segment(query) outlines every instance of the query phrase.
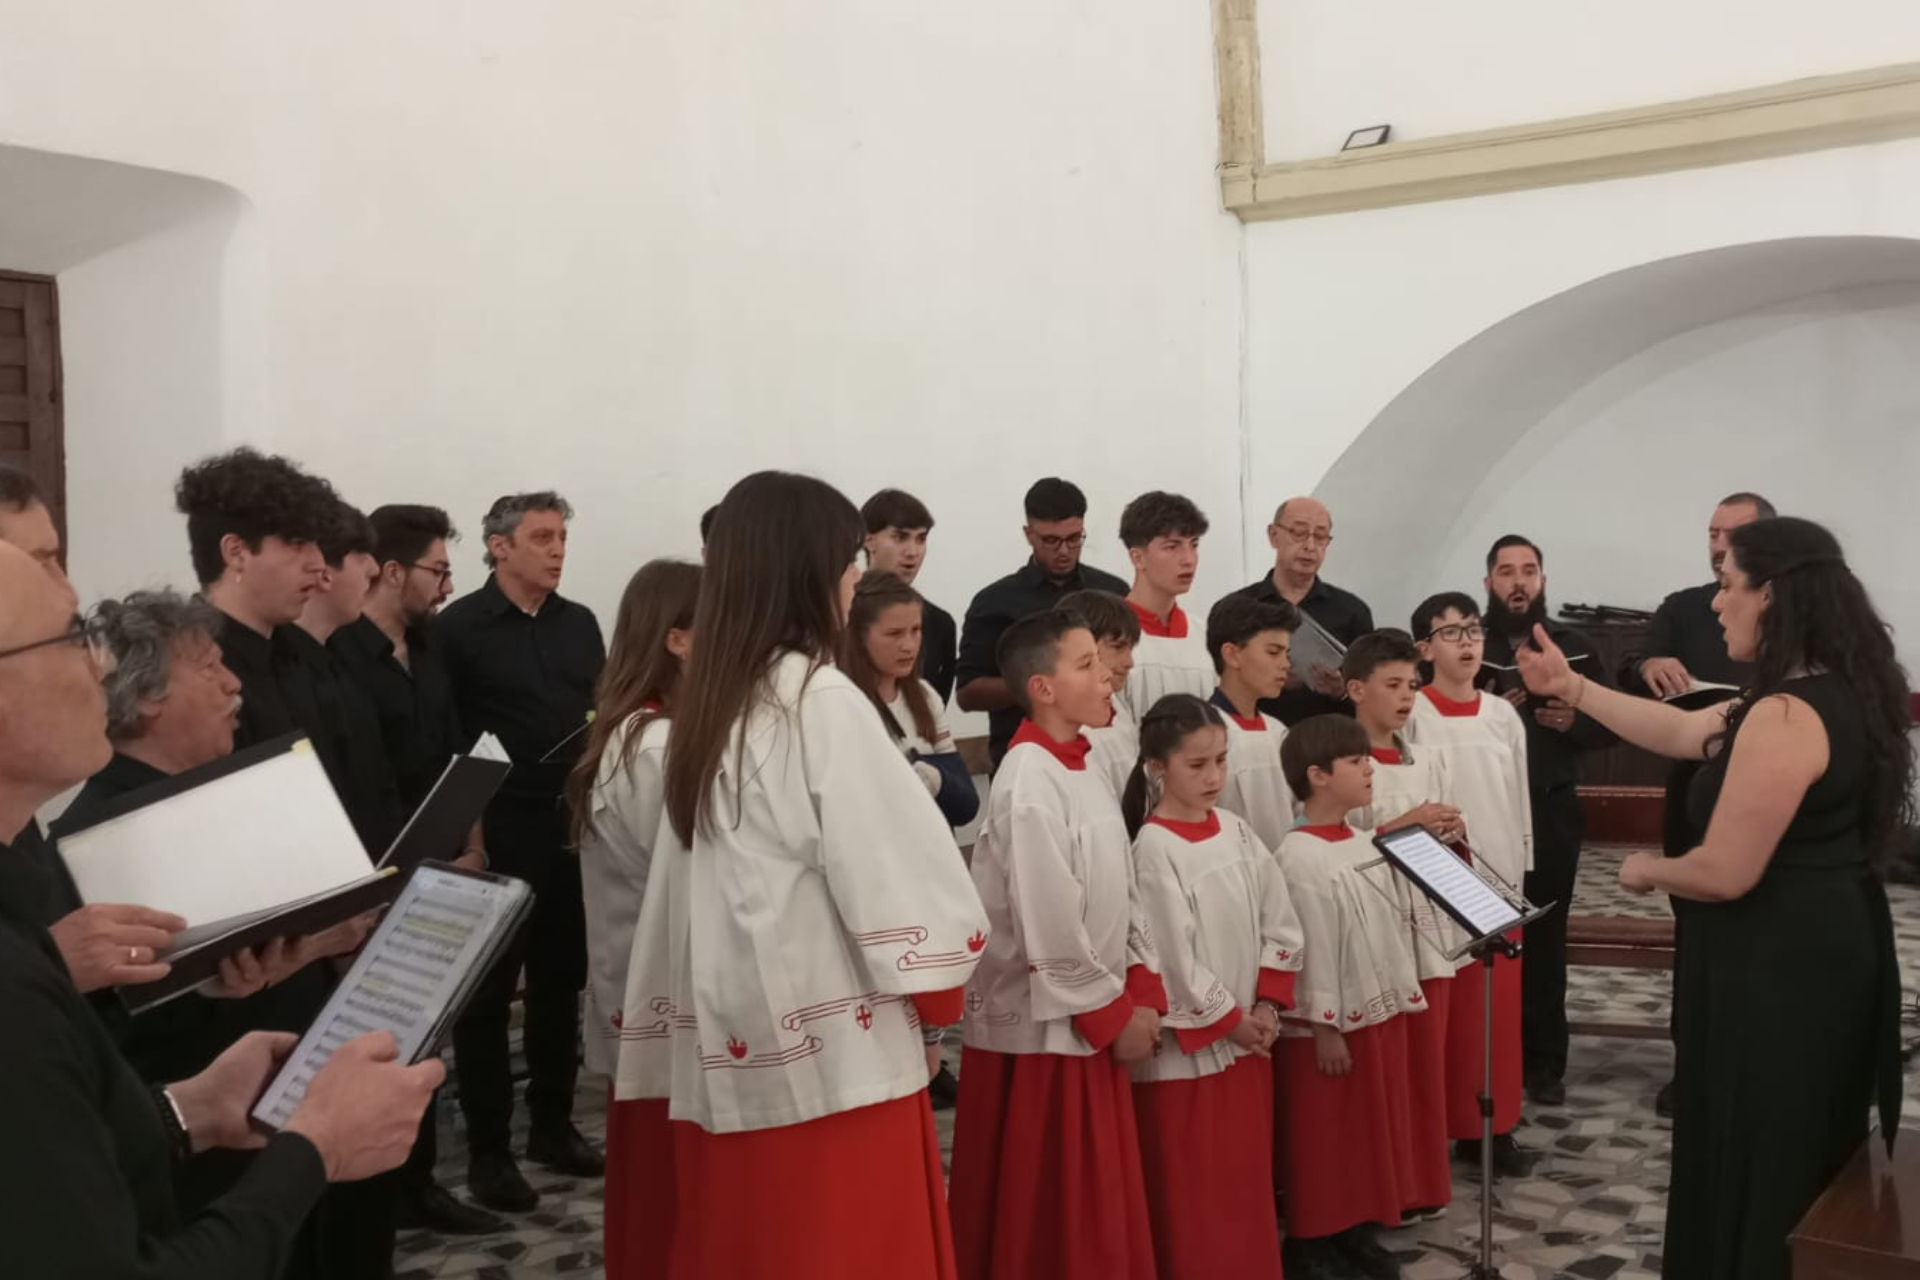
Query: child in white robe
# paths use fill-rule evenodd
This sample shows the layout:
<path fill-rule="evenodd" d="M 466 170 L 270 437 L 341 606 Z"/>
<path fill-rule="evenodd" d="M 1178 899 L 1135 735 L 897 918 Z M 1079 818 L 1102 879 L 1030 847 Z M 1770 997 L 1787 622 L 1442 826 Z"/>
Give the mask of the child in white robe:
<path fill-rule="evenodd" d="M 1132 1066 L 1135 1105 L 1156 1257 L 1161 1277 L 1238 1275 L 1246 1280 L 1281 1280 L 1281 1257 L 1273 1214 L 1272 1073 L 1269 1054 L 1283 1011 L 1292 1007 L 1304 940 L 1279 865 L 1244 820 L 1214 806 L 1228 777 L 1227 730 L 1219 710 L 1189 695 L 1174 694 L 1153 705 L 1141 725 L 1141 753 L 1123 805 L 1133 843 L 1135 888 L 1160 959 L 1169 1002 L 1157 1054 Z"/>
<path fill-rule="evenodd" d="M 1107 592 L 1089 589 L 1064 595 L 1055 607 L 1076 616 L 1095 637 L 1098 657 L 1109 672 L 1116 692 L 1124 689 L 1133 666 L 1133 654 L 1142 634 L 1139 618 L 1123 597 Z M 1106 726 L 1087 726 L 1081 731 L 1091 744 L 1088 767 L 1106 779 L 1117 803 L 1121 798 L 1138 757 L 1138 725 L 1123 697 L 1115 696 L 1113 718 Z"/>
<path fill-rule="evenodd" d="M 1421 657 L 1431 666 L 1432 680 L 1421 688 L 1405 732 L 1413 746 L 1443 758 L 1453 798 L 1469 831 L 1469 858 L 1492 878 L 1518 892 L 1532 861 L 1532 828 L 1525 727 L 1511 701 L 1473 687 L 1483 658 L 1485 632 L 1474 600 L 1461 593 L 1443 593 L 1422 602 L 1411 618 Z M 1523 1073 L 1521 1041 L 1521 969 L 1525 957 L 1499 960 L 1494 970 L 1494 1166 L 1502 1176 L 1523 1177 L 1533 1162 L 1512 1137 L 1520 1116 Z M 1479 1163 L 1482 1126 L 1477 1099 L 1483 1083 L 1485 1011 L 1483 984 L 1476 978 L 1457 987 L 1448 1027 L 1448 1128 L 1458 1160 Z"/>
<path fill-rule="evenodd" d="M 1153 490 L 1131 501 L 1122 513 L 1119 532 L 1136 573 L 1127 600 L 1140 622 L 1141 633 L 1123 698 L 1136 721 L 1160 698 L 1177 691 L 1205 698 L 1213 687 L 1214 675 L 1203 635 L 1177 601 L 1190 590 L 1198 565 L 1200 540 L 1209 528 L 1206 516 L 1187 497 Z"/>
<path fill-rule="evenodd" d="M 727 494 L 714 523 L 694 627 L 702 642 L 675 695 L 673 728 L 664 763 L 665 818 L 654 853 L 624 1030 L 666 1040 L 676 1200 L 665 1271 L 676 1280 L 724 1280 L 774 1274 L 808 1280 L 946 1280 L 954 1265 L 920 1026 L 958 1019 L 964 986 L 987 943 L 986 918 L 941 814 L 857 687 L 831 665 L 855 584 L 863 523 L 850 501 L 814 478 L 766 471 L 743 479 Z M 752 1206 L 751 1229 L 741 1229 L 740 1206 Z"/>
<path fill-rule="evenodd" d="M 1219 681 L 1209 701 L 1225 713 L 1228 739 L 1228 779 L 1219 799 L 1220 806 L 1244 819 L 1269 849 L 1275 848 L 1294 826 L 1296 801 L 1281 767 L 1280 754 L 1287 730 L 1277 719 L 1259 710 L 1260 702 L 1278 697 L 1289 676 L 1291 639 L 1300 622 L 1297 610 L 1285 601 L 1264 601 L 1235 593 L 1217 602 L 1207 617 L 1207 646 Z"/>
<path fill-rule="evenodd" d="M 1072 614 L 1054 610 L 1015 622 L 998 642 L 998 665 L 1026 715 L 990 787 L 987 816 L 974 845 L 971 873 L 990 920 L 990 939 L 968 989 L 950 1196 L 962 1280 L 1151 1280 L 1155 1275 L 1128 1066 L 1153 1054 L 1166 1001 L 1152 959 L 1151 941 L 1135 912 L 1128 837 L 1117 801 L 1086 763 L 1090 747 L 1080 730 L 1109 718 L 1112 687 L 1091 633 Z"/>
<path fill-rule="evenodd" d="M 1305 821 L 1284 839 L 1276 855 L 1306 937 L 1296 1008 L 1284 1015 L 1276 1055 L 1278 1173 L 1286 1203 L 1288 1275 L 1397 1275 L 1397 1265 L 1376 1237 L 1375 1228 L 1400 1226 L 1413 1176 L 1405 1134 L 1408 1125 L 1407 1022 L 1424 1016 L 1424 1002 L 1399 905 L 1369 832 L 1347 826 L 1346 814 L 1372 802 L 1372 765 L 1365 731 L 1351 717 L 1330 714 L 1310 718 L 1293 727 L 1282 750 L 1290 785 L 1302 799 Z"/>

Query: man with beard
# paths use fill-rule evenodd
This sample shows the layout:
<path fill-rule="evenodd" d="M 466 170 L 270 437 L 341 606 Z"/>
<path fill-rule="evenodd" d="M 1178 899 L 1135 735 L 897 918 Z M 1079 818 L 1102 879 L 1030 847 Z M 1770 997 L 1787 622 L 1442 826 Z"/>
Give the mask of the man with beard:
<path fill-rule="evenodd" d="M 1525 875 L 1524 892 L 1535 905 L 1554 904 L 1554 910 L 1526 929 L 1522 1001 L 1523 1058 L 1527 1094 L 1537 1103 L 1553 1107 L 1563 1104 L 1569 1035 L 1565 1009 L 1567 922 L 1584 832 L 1584 815 L 1577 792 L 1580 755 L 1614 743 L 1614 735 L 1558 699 L 1530 700 L 1518 676 L 1515 649 L 1530 643 L 1534 626 L 1543 626 L 1577 671 L 1600 685 L 1609 683 L 1592 643 L 1577 630 L 1549 618 L 1543 552 L 1527 538 L 1510 534 L 1495 541 L 1487 556 L 1486 638 L 1482 685 L 1507 698 L 1521 711 L 1527 732 L 1529 789 L 1534 837 L 1532 869 Z"/>
<path fill-rule="evenodd" d="M 1623 689 L 1665 699 L 1685 696 L 1696 682 L 1743 687 L 1752 679 L 1752 664 L 1732 661 L 1713 603 L 1719 591 L 1719 575 L 1733 529 L 1778 514 L 1769 500 L 1748 491 L 1726 496 L 1715 509 L 1709 523 L 1709 550 L 1713 581 L 1669 594 L 1651 620 L 1644 649 L 1628 658 L 1619 675 Z M 1687 791 L 1705 761 L 1677 761 L 1671 766 L 1666 783 L 1663 817 L 1663 852 L 1669 857 L 1679 857 L 1701 844 L 1705 833 L 1689 818 Z M 1672 1114 L 1671 1081 L 1657 1095 L 1655 1109 L 1662 1117 Z M 1696 694 L 1684 705 L 1697 706 L 1735 696 L 1729 690 L 1712 695 Z M 1680 928 L 1676 918 L 1675 935 L 1677 948 Z"/>

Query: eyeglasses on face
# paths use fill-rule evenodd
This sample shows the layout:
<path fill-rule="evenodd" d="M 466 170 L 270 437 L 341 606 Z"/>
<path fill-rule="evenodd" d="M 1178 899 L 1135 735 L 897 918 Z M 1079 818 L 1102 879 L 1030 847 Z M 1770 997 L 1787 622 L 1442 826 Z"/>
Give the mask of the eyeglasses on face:
<path fill-rule="evenodd" d="M 1293 541 L 1304 545 L 1325 547 L 1330 545 L 1333 539 L 1331 531 L 1316 530 L 1308 525 L 1292 525 L 1290 526 L 1281 526 L 1282 531 Z"/>
<path fill-rule="evenodd" d="M 1486 626 L 1479 624 L 1454 624 L 1436 628 L 1429 635 L 1427 639 L 1453 643 L 1484 640 L 1487 634 Z"/>
<path fill-rule="evenodd" d="M 453 576 L 453 570 L 449 567 L 420 563 L 409 563 L 407 567 L 432 574 L 437 578 L 439 584 L 443 586 L 449 584 Z"/>
<path fill-rule="evenodd" d="M 1063 549 L 1080 549 L 1086 541 L 1086 536 L 1083 532 L 1069 535 L 1037 535 L 1036 540 L 1046 551 L 1057 551 Z"/>
<path fill-rule="evenodd" d="M 73 644 L 84 648 L 92 662 L 103 671 L 113 667 L 113 655 L 105 639 L 104 630 L 99 623 L 86 621 L 76 618 L 67 630 L 57 635 L 0 651 L 1 660 L 55 645 Z"/>

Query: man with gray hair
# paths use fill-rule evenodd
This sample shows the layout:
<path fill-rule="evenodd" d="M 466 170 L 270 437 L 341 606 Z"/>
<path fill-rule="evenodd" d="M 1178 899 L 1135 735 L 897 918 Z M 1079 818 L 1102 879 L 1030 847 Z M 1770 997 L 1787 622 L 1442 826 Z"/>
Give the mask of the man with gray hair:
<path fill-rule="evenodd" d="M 513 1090 L 508 1051 L 509 1006 L 523 963 L 526 973 L 524 1043 L 528 1066 L 529 1158 L 575 1177 L 600 1177 L 604 1158 L 580 1134 L 570 1118 L 578 1069 L 579 997 L 587 975 L 584 911 L 579 864 L 566 842 L 569 825 L 563 802 L 564 783 L 582 748 L 605 650 L 593 612 L 558 595 L 572 509 L 559 494 L 547 491 L 503 496 L 484 516 L 485 562 L 492 572 L 482 588 L 447 605 L 429 635 L 444 659 L 465 734 L 495 734 L 514 764 L 485 819 L 484 842 L 494 871 L 528 881 L 537 895 L 530 920 L 477 991 L 454 1035 L 461 1103 L 470 1134 L 469 1192 L 480 1204 L 504 1212 L 529 1212 L 539 1201 L 509 1151 Z"/>

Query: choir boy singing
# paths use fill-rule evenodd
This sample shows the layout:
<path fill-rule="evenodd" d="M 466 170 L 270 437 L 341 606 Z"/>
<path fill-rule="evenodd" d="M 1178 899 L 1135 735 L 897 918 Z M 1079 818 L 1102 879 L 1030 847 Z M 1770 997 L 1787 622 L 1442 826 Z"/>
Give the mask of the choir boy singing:
<path fill-rule="evenodd" d="M 1276 718 L 1258 709 L 1284 689 L 1290 672 L 1290 642 L 1299 620 L 1296 609 L 1282 601 L 1265 601 L 1238 594 L 1220 600 L 1207 617 L 1206 644 L 1219 682 L 1211 696 L 1210 703 L 1225 713 L 1228 748 L 1228 779 L 1219 800 L 1222 808 L 1245 819 L 1268 849 L 1276 848 L 1294 824 L 1296 800 L 1288 785 L 1279 758 L 1287 730 Z"/>
<path fill-rule="evenodd" d="M 1200 541 L 1210 527 L 1206 517 L 1189 498 L 1154 490 L 1135 498 L 1122 512 L 1119 532 L 1136 574 L 1127 601 L 1139 618 L 1142 634 L 1134 653 L 1134 665 L 1125 685 L 1116 687 L 1137 719 L 1163 696 L 1180 691 L 1205 699 L 1212 689 L 1214 676 L 1203 635 L 1177 602 L 1191 587 L 1198 565 Z"/>

